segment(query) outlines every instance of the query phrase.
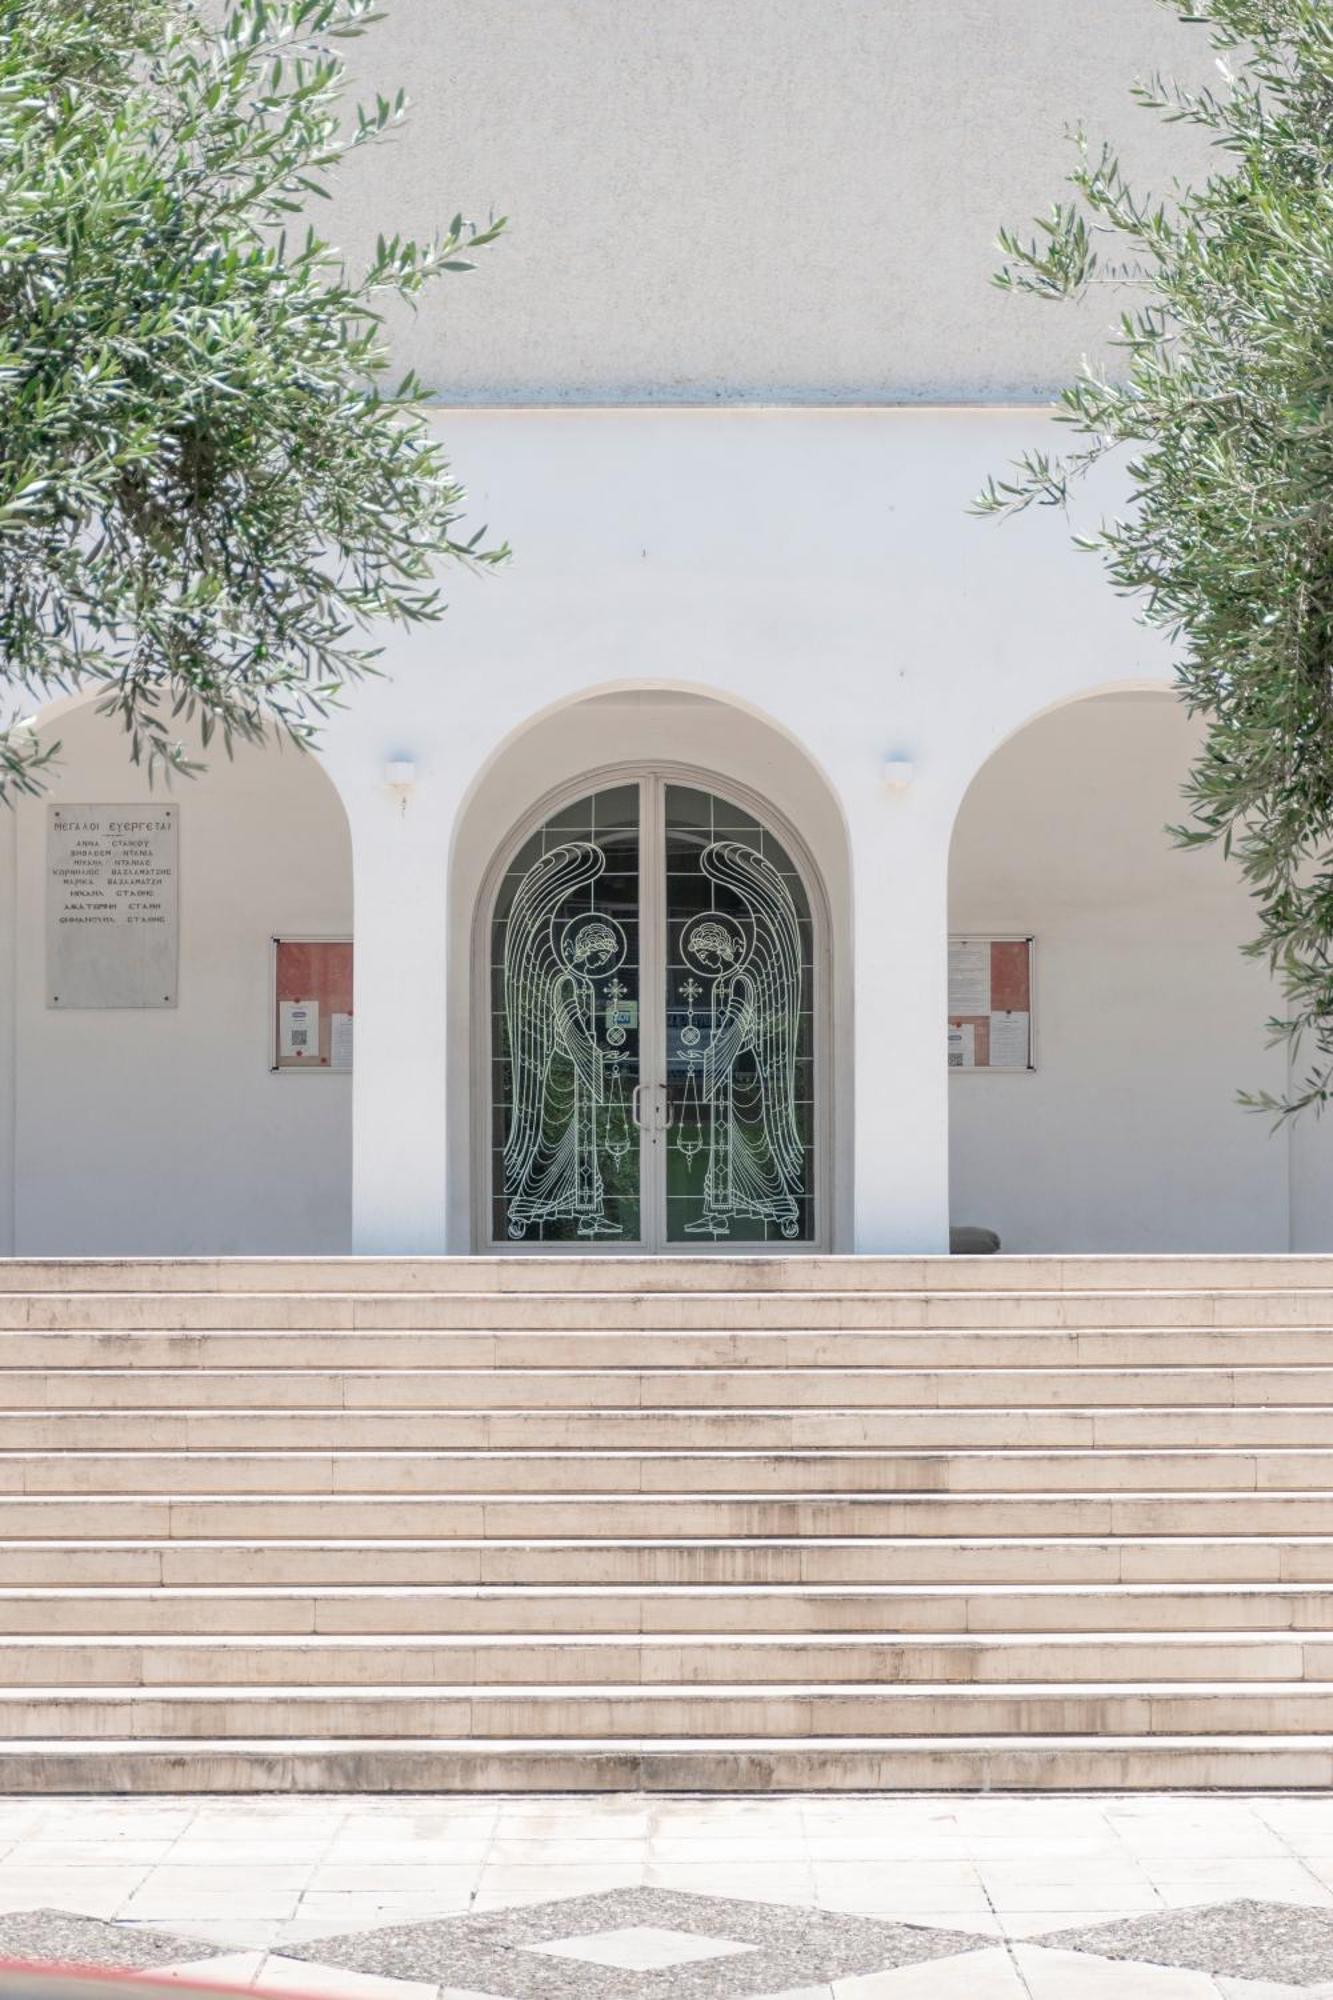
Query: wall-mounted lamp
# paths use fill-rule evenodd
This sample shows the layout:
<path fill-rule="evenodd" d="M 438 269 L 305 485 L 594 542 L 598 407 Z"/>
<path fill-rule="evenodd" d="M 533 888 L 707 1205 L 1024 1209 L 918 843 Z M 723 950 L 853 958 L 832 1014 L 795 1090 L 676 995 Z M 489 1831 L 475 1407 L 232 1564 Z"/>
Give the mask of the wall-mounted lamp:
<path fill-rule="evenodd" d="M 882 781 L 886 788 L 895 792 L 902 792 L 910 786 L 915 776 L 915 764 L 911 758 L 894 755 L 883 758 L 881 769 Z"/>

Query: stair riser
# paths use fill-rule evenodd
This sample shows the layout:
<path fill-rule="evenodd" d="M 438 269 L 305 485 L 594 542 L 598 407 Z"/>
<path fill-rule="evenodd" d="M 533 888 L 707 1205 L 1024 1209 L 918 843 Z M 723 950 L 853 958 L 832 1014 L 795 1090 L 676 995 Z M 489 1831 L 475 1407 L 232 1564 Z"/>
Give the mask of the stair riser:
<path fill-rule="evenodd" d="M 76 1543 L 11 1542 L 0 1548 L 0 1588 L 42 1587 L 58 1576 L 63 1587 L 209 1587 L 355 1585 L 674 1585 L 883 1583 L 933 1585 L 1200 1583 L 1333 1583 L 1333 1540 L 1291 1541 L 1254 1537 L 1184 1543 L 1173 1541 L 962 1543 L 859 1541 L 697 1545 L 433 1543 L 219 1545 L 183 1542 L 128 1546 Z"/>
<path fill-rule="evenodd" d="M 146 1409 L 129 1414 L 0 1414 L 0 1475 L 8 1452 L 227 1451 L 758 1451 L 1123 1451 L 1321 1447 L 1333 1436 L 1333 1408 L 1097 1411 L 862 1411 L 847 1409 L 806 1412 L 428 1412 L 258 1411 L 177 1414 Z"/>
<path fill-rule="evenodd" d="M 51 1455 L 0 1454 L 0 1510 L 17 1495 L 150 1496 L 196 1494 L 577 1494 L 856 1493 L 1017 1495 L 1150 1491 L 1176 1494 L 1323 1492 L 1333 1491 L 1333 1450 L 1215 1450 L 917 1454 L 835 1452 L 606 1454 L 552 1449 L 546 1452 L 352 1452 L 230 1453 L 137 1451 Z"/>
<path fill-rule="evenodd" d="M 544 1376 L 552 1372 L 620 1375 L 629 1370 L 831 1370 L 838 1376 L 866 1370 L 936 1371 L 961 1385 L 989 1370 L 1080 1373 L 1085 1369 L 1140 1370 L 1165 1380 L 1178 1367 L 1234 1371 L 1329 1369 L 1330 1339 L 1327 1330 L 1240 1325 L 1234 1328 L 1010 1331 L 978 1330 L 690 1331 L 352 1331 L 329 1328 L 253 1331 L 0 1331 L 0 1381 L 8 1370 L 62 1374 L 95 1370 L 182 1372 L 232 1370 L 280 1374 L 301 1370 L 389 1375 L 424 1371 L 489 1370 Z"/>
<path fill-rule="evenodd" d="M 418 1586 L 395 1594 L 317 1595 L 288 1590 L 259 1594 L 102 1596 L 58 1593 L 22 1597 L 0 1596 L 0 1636 L 83 1636 L 428 1635 L 670 1634 L 793 1634 L 1140 1633 L 1333 1632 L 1333 1591 L 1132 1592 L 1120 1587 L 1028 1593 L 905 1592 L 891 1595 L 793 1588 L 788 1591 L 647 1592 L 629 1585 L 621 1591 L 552 1595 L 526 1589 L 516 1594 L 432 1594 Z"/>
<path fill-rule="evenodd" d="M 1333 1688 L 1251 1689 L 1241 1687 L 1205 1691 L 1100 1691 L 1094 1695 L 1026 1689 L 1021 1695 L 983 1689 L 762 1691 L 757 1693 L 593 1692 L 434 1693 L 352 1694 L 346 1692 L 164 1695 L 95 1692 L 0 1698 L 0 1736 L 8 1740 L 158 1738 L 493 1738 L 509 1740 L 562 1738 L 857 1737 L 1104 1735 L 1277 1735 L 1333 1733 Z"/>
<path fill-rule="evenodd" d="M 287 1329 L 648 1330 L 978 1329 L 1065 1329 L 1254 1327 L 1333 1328 L 1333 1289 L 1305 1291 L 1077 1292 L 788 1292 L 677 1290 L 654 1292 L 580 1290 L 517 1294 L 451 1292 L 333 1293 L 0 1293 L 0 1330 Z"/>
<path fill-rule="evenodd" d="M 1189 1637 L 1039 1638 L 800 1639 L 590 1639 L 571 1634 L 554 1641 L 400 1639 L 214 1642 L 0 1641 L 0 1685 L 12 1687 L 135 1687 L 356 1685 L 672 1685 L 942 1682 L 965 1684 L 1021 1681 L 1075 1683 L 1322 1681 L 1333 1677 L 1333 1638 Z"/>
<path fill-rule="evenodd" d="M 1143 1744 L 1134 1739 L 1005 1741 L 990 1738 L 943 1745 L 932 1739 L 858 1745 L 844 1740 L 786 1746 L 761 1744 L 649 1748 L 585 1743 L 510 1749 L 442 1746 L 438 1741 L 334 1745 L 312 1749 L 238 1741 L 222 1745 L 17 1746 L 0 1752 L 0 1789 L 27 1795 L 281 1794 L 565 1792 L 737 1793 L 883 1791 L 1129 1792 L 1167 1790 L 1327 1791 L 1333 1783 L 1333 1752 L 1321 1738 L 1265 1743 L 1261 1737 L 1214 1743 L 1175 1739 Z"/>
<path fill-rule="evenodd" d="M 1036 1410 L 1235 1410 L 1269 1417 L 1274 1409 L 1333 1411 L 1333 1366 L 1304 1368 L 937 1370 L 851 1369 L 694 1369 L 571 1371 L 544 1369 L 350 1371 L 284 1370 L 17 1369 L 0 1367 L 0 1412 L 196 1412 L 241 1410 L 315 1412 L 321 1422 L 344 1412 L 419 1412 L 501 1410 L 614 1412 L 695 1409 L 713 1414 L 732 1406 L 746 1410 L 985 1411 L 995 1421 Z"/>
<path fill-rule="evenodd" d="M 351 1538 L 517 1540 L 529 1537 L 574 1541 L 632 1537 L 884 1537 L 1064 1536 L 1072 1537 L 1248 1535 L 1333 1536 L 1333 1494 L 1218 1493 L 1199 1495 L 871 1495 L 733 1498 L 663 1494 L 650 1498 L 603 1495 L 594 1500 L 565 1497 L 411 1498 L 341 1494 L 310 1498 L 164 1498 L 102 1497 L 92 1509 L 86 1499 L 0 1497 L 0 1539 L 170 1540 Z"/>
<path fill-rule="evenodd" d="M 15 1258 L 0 1266 L 0 1293 L 148 1291 L 175 1295 L 202 1292 L 422 1293 L 460 1291 L 511 1294 L 558 1289 L 608 1291 L 953 1291 L 957 1292 L 1131 1290 L 1329 1290 L 1333 1285 L 1333 1264 L 1327 1256 L 1281 1254 L 1009 1255 L 999 1258 L 934 1255 L 820 1255 L 748 1251 L 732 1256 L 605 1256 L 591 1255 L 372 1257 Z"/>

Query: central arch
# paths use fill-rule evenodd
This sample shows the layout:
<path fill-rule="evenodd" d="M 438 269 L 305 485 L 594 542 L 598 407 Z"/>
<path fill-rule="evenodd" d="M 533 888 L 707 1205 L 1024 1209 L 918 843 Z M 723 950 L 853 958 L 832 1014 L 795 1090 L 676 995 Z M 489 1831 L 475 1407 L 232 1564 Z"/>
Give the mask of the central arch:
<path fill-rule="evenodd" d="M 787 1249 L 827 1246 L 825 1219 L 828 913 L 800 837 L 767 802 L 694 766 L 613 766 L 584 777 L 537 804 L 495 860 L 479 907 L 474 1000 L 483 1157 L 474 1162 L 493 1245 L 681 1251 L 777 1244 Z"/>
<path fill-rule="evenodd" d="M 468 1246 L 477 1251 L 735 1252 L 825 1250 L 846 1245 L 850 1099 L 845 872 L 839 811 L 805 756 L 771 725 L 708 697 L 639 690 L 584 699 L 537 721 L 505 749 L 459 825 L 452 882 L 456 914 L 467 896 L 468 930 L 456 943 L 467 974 L 450 992 L 455 1023 L 466 991 L 466 1072 L 453 1071 L 468 1108 L 465 1152 L 451 1145 L 452 1213 L 465 1177 Z M 514 814 L 517 783 L 526 789 L 526 810 Z"/>

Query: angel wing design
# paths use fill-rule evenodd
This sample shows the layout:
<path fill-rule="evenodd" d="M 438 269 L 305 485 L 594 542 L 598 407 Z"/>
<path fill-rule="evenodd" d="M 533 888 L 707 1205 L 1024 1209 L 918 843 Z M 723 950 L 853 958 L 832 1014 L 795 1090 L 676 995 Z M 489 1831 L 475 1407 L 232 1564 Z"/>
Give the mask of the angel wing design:
<path fill-rule="evenodd" d="M 605 1057 L 597 1042 L 597 997 L 593 976 L 611 971 L 624 955 L 624 939 L 613 917 L 573 906 L 578 892 L 604 872 L 607 858 L 594 843 L 573 841 L 549 850 L 527 871 L 515 895 L 506 924 L 503 964 L 503 1003 L 512 1096 L 504 1150 L 504 1182 L 508 1235 L 521 1239 L 531 1224 L 573 1218 L 581 1235 L 619 1234 L 620 1226 L 608 1220 L 598 1153 L 598 1113 L 604 1099 Z"/>
<path fill-rule="evenodd" d="M 710 1031 L 702 1059 L 703 1100 L 710 1125 L 703 1216 L 686 1227 L 691 1233 L 729 1234 L 732 1217 L 748 1217 L 774 1223 L 788 1239 L 799 1233 L 804 1154 L 796 1104 L 796 1057 L 802 997 L 802 957 L 797 912 L 783 877 L 762 854 L 734 840 L 709 844 L 700 857 L 706 877 L 732 893 L 747 913 L 744 923 L 722 911 L 696 918 L 682 943 L 683 955 L 711 978 Z"/>

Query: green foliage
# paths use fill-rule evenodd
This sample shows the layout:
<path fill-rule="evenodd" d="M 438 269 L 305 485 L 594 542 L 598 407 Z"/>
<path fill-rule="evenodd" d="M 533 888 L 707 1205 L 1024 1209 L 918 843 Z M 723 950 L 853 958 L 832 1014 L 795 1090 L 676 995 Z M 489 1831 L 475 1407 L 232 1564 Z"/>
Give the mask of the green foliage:
<path fill-rule="evenodd" d="M 1056 206 L 1031 239 L 1004 232 L 1001 287 L 1064 301 L 1105 282 L 1129 287 L 1134 302 L 1118 324 L 1119 370 L 1086 370 L 1062 395 L 1057 414 L 1079 440 L 1063 457 L 1033 452 L 980 496 L 979 511 L 1002 514 L 1066 502 L 1072 482 L 1109 455 L 1127 449 L 1133 505 L 1081 544 L 1101 555 L 1115 589 L 1139 597 L 1145 619 L 1174 637 L 1182 698 L 1207 727 L 1187 788 L 1189 823 L 1174 831 L 1184 845 L 1217 842 L 1236 860 L 1258 906 L 1258 933 L 1248 950 L 1271 963 L 1284 991 L 1285 1017 L 1269 1024 L 1275 1041 L 1288 1047 L 1295 1080 L 1284 1098 L 1260 1092 L 1243 1101 L 1281 1115 L 1333 1097 L 1333 7 L 1325 0 L 1163 0 L 1207 31 L 1217 52 L 1218 83 L 1191 93 L 1158 77 L 1134 93 L 1153 114 L 1203 129 L 1219 158 L 1203 182 L 1154 201 L 1133 192 L 1110 150 L 1092 151 L 1080 137 L 1072 201 Z"/>
<path fill-rule="evenodd" d="M 401 95 L 343 119 L 341 43 L 373 22 L 372 0 L 146 0 L 0 0 L 0 678 L 29 700 L 91 685 L 126 728 L 134 760 L 188 770 L 178 739 L 186 722 L 227 743 L 279 733 L 306 745 L 345 683 L 375 668 L 369 622 L 435 620 L 444 610 L 435 577 L 441 557 L 485 565 L 504 556 L 458 526 L 463 496 L 425 422 L 423 387 L 411 377 L 389 387 L 384 307 L 420 295 L 503 229 L 455 220 L 430 243 L 381 238 L 369 268 L 353 275 L 302 218 L 343 157 L 391 132 L 405 113 Z M 39 788 L 46 758 L 29 730 L 0 730 L 0 798 Z"/>

